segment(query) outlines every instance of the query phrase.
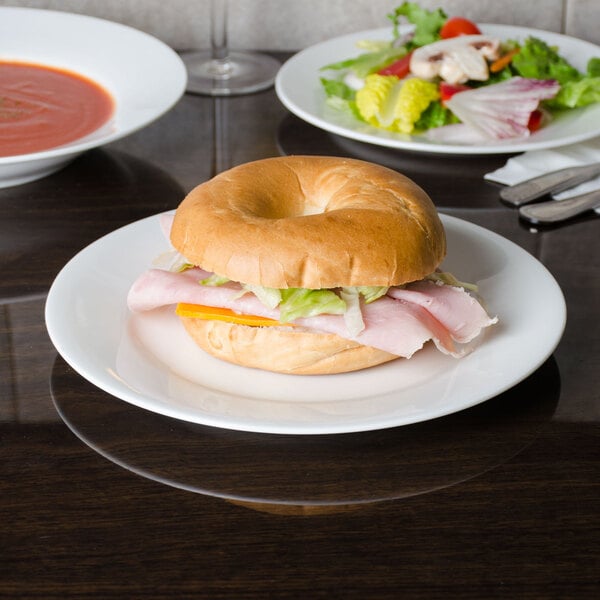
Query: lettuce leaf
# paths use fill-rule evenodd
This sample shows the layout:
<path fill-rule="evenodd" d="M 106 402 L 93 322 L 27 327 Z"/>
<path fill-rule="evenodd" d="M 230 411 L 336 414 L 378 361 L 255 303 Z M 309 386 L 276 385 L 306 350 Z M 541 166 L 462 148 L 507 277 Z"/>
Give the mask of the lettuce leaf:
<path fill-rule="evenodd" d="M 330 314 L 343 314 L 346 310 L 346 304 L 334 291 L 325 289 L 321 290 L 315 290 L 300 288 L 291 288 L 281 290 L 282 301 L 279 306 L 280 310 L 280 322 L 284 323 L 289 322 L 301 317 L 307 317 L 314 316 L 325 313 Z"/>
<path fill-rule="evenodd" d="M 363 297 L 366 304 L 370 303 L 385 295 L 390 287 L 384 286 L 357 286 L 357 290 Z"/>
<path fill-rule="evenodd" d="M 271 309 L 277 308 L 281 301 L 281 291 L 278 289 L 243 283 L 241 285 L 244 292 L 249 292 L 254 294 L 261 302 L 264 305 Z"/>
<path fill-rule="evenodd" d="M 557 50 L 539 38 L 528 37 L 522 45 L 518 54 L 515 55 L 512 61 L 512 68 L 520 75 L 525 78 L 546 80 L 553 79 L 563 84 L 569 81 L 575 81 L 581 78 L 581 73 L 574 67 L 558 54 Z"/>
<path fill-rule="evenodd" d="M 350 101 L 354 100 L 356 91 L 341 80 L 320 78 L 321 83 L 328 98 L 333 97 L 339 98 L 343 100 Z"/>
<path fill-rule="evenodd" d="M 407 54 L 407 49 L 404 47 L 395 47 L 389 46 L 378 51 L 363 53 L 355 57 L 326 65 L 320 69 L 321 71 L 332 70 L 343 70 L 352 69 L 357 76 L 363 78 L 369 74 L 377 71 Z"/>
<path fill-rule="evenodd" d="M 470 291 L 477 292 L 478 290 L 478 285 L 458 280 L 453 274 L 449 272 L 436 271 L 425 277 L 425 279 L 434 282 L 434 283 L 447 285 L 455 287 L 463 288 Z"/>
<path fill-rule="evenodd" d="M 551 108 L 574 108 L 586 106 L 600 101 L 600 76 L 598 77 L 585 77 L 577 81 L 569 81 L 562 85 L 556 97 L 547 103 Z"/>
<path fill-rule="evenodd" d="M 398 27 L 401 21 L 401 17 L 405 17 L 409 22 L 415 25 L 414 34 L 410 42 L 411 47 L 417 47 L 432 43 L 440 39 L 439 33 L 441 28 L 447 20 L 447 14 L 441 9 L 437 9 L 433 11 L 429 11 L 420 7 L 416 2 L 405 2 L 395 9 L 393 13 L 387 15 L 393 24 L 393 33 L 395 40 L 400 36 Z"/>
<path fill-rule="evenodd" d="M 342 298 L 346 304 L 346 310 L 344 313 L 344 319 L 347 330 L 353 336 L 358 335 L 365 327 L 360 304 L 360 294 L 357 287 L 345 287 L 340 290 L 341 299 Z"/>
<path fill-rule="evenodd" d="M 534 37 L 529 37 L 522 46 L 519 53 L 513 58 L 512 67 L 520 76 L 536 79 L 553 79 L 561 83 L 561 88 L 556 97 L 545 103 L 548 107 L 556 109 L 567 109 L 585 106 L 593 103 L 600 102 L 600 57 L 595 57 L 588 61 L 586 74 L 580 72 L 557 53 L 555 48 L 549 46 L 546 42 Z"/>
<path fill-rule="evenodd" d="M 210 276 L 204 279 L 199 282 L 201 285 L 217 287 L 225 284 L 231 280 L 227 278 L 214 273 L 213 272 Z"/>
<path fill-rule="evenodd" d="M 415 128 L 415 124 L 432 101 L 436 101 L 439 97 L 439 93 L 437 84 L 414 77 L 401 80 L 394 76 L 386 76 L 374 74 L 366 78 L 364 87 L 356 93 L 356 105 L 362 119 L 374 126 L 404 133 L 412 133 Z"/>
<path fill-rule="evenodd" d="M 440 101 L 433 101 L 421 115 L 415 124 L 415 130 L 420 131 L 424 131 L 429 129 L 459 122 L 459 120 L 450 110 L 443 106 Z"/>
<path fill-rule="evenodd" d="M 590 77 L 600 77 L 600 57 L 594 57 L 589 60 L 587 66 L 587 75 Z"/>
<path fill-rule="evenodd" d="M 338 80 L 321 78 L 321 83 L 323 86 L 326 96 L 326 101 L 327 105 L 338 111 L 349 113 L 354 117 L 360 119 L 360 115 L 356 105 L 355 99 L 356 91 L 342 81 Z"/>

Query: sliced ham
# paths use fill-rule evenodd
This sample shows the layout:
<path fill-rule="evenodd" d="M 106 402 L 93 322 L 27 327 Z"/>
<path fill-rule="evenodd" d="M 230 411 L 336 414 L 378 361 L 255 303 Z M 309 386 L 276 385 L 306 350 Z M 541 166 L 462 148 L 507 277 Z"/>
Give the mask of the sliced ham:
<path fill-rule="evenodd" d="M 482 305 L 462 288 L 440 284 L 429 281 L 421 281 L 412 283 L 404 288 L 393 287 L 388 290 L 388 295 L 394 298 L 419 305 L 430 313 L 451 332 L 452 338 L 460 343 L 467 343 L 477 337 L 483 328 L 487 327 L 497 322 L 497 318 L 490 318 Z"/>
<path fill-rule="evenodd" d="M 418 282 L 402 288 L 391 288 L 387 295 L 372 303 L 361 306 L 365 328 L 357 335 L 349 334 L 343 315 L 322 315 L 297 319 L 296 324 L 318 332 L 330 333 L 407 358 L 423 347 L 431 339 L 442 352 L 458 357 L 468 353 L 470 347 L 462 345 L 476 338 L 481 329 L 497 321 L 489 318 L 479 303 L 462 289 L 426 282 Z M 141 275 L 133 285 L 128 296 L 128 307 L 135 312 L 144 311 L 180 302 L 227 308 L 239 313 L 279 319 L 279 310 L 266 308 L 252 293 L 241 294 L 241 286 L 233 281 L 220 286 L 206 286 L 198 283 L 212 274 L 197 268 L 178 273 L 157 269 L 150 270 Z"/>
<path fill-rule="evenodd" d="M 446 328 L 427 311 L 418 305 L 387 297 L 383 297 L 372 303 L 363 306 L 363 318 L 365 322 L 365 329 L 354 339 L 360 343 L 383 349 L 394 354 L 408 358 L 428 341 L 433 340 L 438 349 L 445 353 L 458 357 L 461 353 L 456 348 L 451 336 Z M 343 337 L 342 333 L 337 334 Z"/>
<path fill-rule="evenodd" d="M 239 294 L 240 288 L 238 284 L 228 283 L 222 286 L 207 286 L 199 284 L 202 280 L 207 278 L 212 274 L 195 267 L 179 273 L 160 269 L 151 269 L 142 274 L 134 283 L 128 294 L 127 302 L 130 310 L 136 312 L 151 310 L 155 308 L 180 302 L 230 308 L 228 303 L 235 295 Z"/>
<path fill-rule="evenodd" d="M 385 297 L 367 305 L 363 305 L 362 310 L 365 327 L 358 335 L 350 335 L 342 315 L 323 315 L 297 319 L 296 323 L 313 330 L 328 333 L 334 333 L 342 337 L 407 358 L 422 348 L 427 341 L 432 340 L 442 352 L 458 356 L 452 339 L 447 330 L 425 310 L 416 305 Z"/>

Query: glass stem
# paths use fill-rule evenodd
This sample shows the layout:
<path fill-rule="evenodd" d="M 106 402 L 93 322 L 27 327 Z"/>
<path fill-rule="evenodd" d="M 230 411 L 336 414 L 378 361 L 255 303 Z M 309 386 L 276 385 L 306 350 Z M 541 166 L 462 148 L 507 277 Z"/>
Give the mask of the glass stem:
<path fill-rule="evenodd" d="M 228 138 L 229 129 L 228 124 L 228 106 L 223 98 L 217 97 L 213 99 L 213 151 L 211 169 L 211 178 L 222 172 L 227 170 L 232 166 Z"/>
<path fill-rule="evenodd" d="M 230 75 L 233 68 L 229 55 L 228 42 L 227 22 L 228 0 L 211 0 L 210 14 L 211 16 L 211 39 L 212 61 L 211 69 L 215 77 L 226 77 Z"/>

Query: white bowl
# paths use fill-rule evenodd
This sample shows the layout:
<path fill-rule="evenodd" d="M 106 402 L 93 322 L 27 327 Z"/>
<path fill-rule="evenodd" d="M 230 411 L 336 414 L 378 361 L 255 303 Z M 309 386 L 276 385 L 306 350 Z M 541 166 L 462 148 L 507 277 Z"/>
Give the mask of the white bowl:
<path fill-rule="evenodd" d="M 0 158 L 0 187 L 9 187 L 41 178 L 63 167 L 84 151 L 119 139 L 149 124 L 170 109 L 184 94 L 187 78 L 185 67 L 178 55 L 167 45 L 153 37 L 130 27 L 97 18 L 57 11 L 0 7 L 0 61 L 15 60 L 59 67 L 82 74 L 100 84 L 112 94 L 115 102 L 114 114 L 108 123 L 89 135 L 65 145 L 39 152 Z"/>

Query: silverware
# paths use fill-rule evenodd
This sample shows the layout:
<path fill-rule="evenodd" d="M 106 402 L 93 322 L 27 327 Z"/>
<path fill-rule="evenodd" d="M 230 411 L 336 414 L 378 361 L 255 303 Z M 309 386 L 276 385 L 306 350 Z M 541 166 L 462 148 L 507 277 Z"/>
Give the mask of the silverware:
<path fill-rule="evenodd" d="M 595 190 L 590 192 L 566 199 L 562 200 L 553 200 L 520 207 L 519 212 L 520 216 L 532 223 L 554 223 L 571 218 L 589 210 L 600 208 L 600 190 Z"/>
<path fill-rule="evenodd" d="M 512 186 L 505 187 L 500 192 L 500 197 L 506 202 L 515 206 L 520 206 L 530 202 L 548 193 L 553 192 L 557 193 L 600 175 L 600 162 L 587 165 L 575 167 L 570 167 L 542 175 Z"/>

